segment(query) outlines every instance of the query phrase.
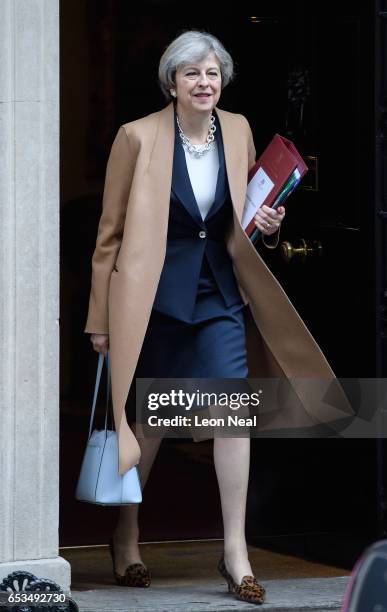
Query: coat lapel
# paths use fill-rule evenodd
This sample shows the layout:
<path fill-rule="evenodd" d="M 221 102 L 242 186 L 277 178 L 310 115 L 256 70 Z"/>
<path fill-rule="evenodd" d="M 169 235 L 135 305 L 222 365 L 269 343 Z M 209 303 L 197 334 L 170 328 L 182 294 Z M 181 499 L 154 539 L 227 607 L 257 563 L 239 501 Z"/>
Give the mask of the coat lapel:
<path fill-rule="evenodd" d="M 167 207 L 169 204 L 173 161 L 174 143 L 174 116 L 173 103 L 171 103 L 156 114 L 159 116 L 157 129 L 149 161 L 148 171 L 152 177 L 156 179 L 155 191 L 161 190 L 158 200 L 168 192 Z"/>
<path fill-rule="evenodd" d="M 125 221 L 124 236 L 116 263 L 119 271 L 111 274 L 109 293 L 109 340 L 111 359 L 113 408 L 119 448 L 119 474 L 123 473 L 138 462 L 140 451 L 125 417 L 125 405 L 148 324 L 155 294 L 165 258 L 174 146 L 173 105 L 171 104 L 156 114 L 144 127 L 146 134 L 141 171 L 133 181 Z"/>
<path fill-rule="evenodd" d="M 238 132 L 232 119 L 228 114 L 220 109 L 216 108 L 216 112 L 218 116 L 222 134 L 226 172 L 229 186 L 231 199 L 239 222 L 242 216 L 246 193 L 248 169 L 248 162 L 247 153 L 245 150 L 246 144 L 243 138 L 238 138 Z"/>

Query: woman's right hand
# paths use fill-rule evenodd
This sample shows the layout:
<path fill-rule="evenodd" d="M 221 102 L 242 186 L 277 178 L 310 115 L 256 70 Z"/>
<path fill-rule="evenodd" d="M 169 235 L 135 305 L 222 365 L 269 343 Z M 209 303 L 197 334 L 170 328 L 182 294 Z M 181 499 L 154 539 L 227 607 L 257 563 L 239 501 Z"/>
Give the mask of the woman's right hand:
<path fill-rule="evenodd" d="M 101 353 L 106 356 L 109 346 L 109 335 L 107 334 L 96 334 L 92 333 L 90 337 L 90 341 L 92 342 L 94 350 L 99 353 Z"/>

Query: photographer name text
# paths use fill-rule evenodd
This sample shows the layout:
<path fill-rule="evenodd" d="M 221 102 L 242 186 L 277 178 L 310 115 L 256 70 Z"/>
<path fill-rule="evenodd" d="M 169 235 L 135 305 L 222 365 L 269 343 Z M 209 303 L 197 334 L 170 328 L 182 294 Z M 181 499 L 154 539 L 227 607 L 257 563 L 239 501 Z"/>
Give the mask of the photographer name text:
<path fill-rule="evenodd" d="M 227 415 L 227 417 L 223 417 L 203 418 L 198 415 L 194 415 L 191 417 L 178 415 L 171 418 L 157 417 L 155 414 L 147 418 L 148 425 L 152 427 L 190 427 L 193 425 L 197 427 L 224 427 L 228 426 L 249 427 L 258 427 L 257 414 L 247 418 L 234 415 Z"/>

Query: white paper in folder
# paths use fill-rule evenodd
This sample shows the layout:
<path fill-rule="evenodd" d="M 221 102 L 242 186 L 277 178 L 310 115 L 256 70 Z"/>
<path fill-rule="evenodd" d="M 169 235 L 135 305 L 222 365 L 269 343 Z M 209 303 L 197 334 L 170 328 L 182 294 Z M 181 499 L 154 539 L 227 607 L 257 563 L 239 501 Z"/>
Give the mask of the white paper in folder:
<path fill-rule="evenodd" d="M 266 173 L 261 166 L 254 175 L 250 182 L 248 183 L 244 208 L 242 216 L 241 224 L 244 230 L 255 215 L 257 210 L 264 202 L 272 190 L 274 185 L 267 173 Z"/>

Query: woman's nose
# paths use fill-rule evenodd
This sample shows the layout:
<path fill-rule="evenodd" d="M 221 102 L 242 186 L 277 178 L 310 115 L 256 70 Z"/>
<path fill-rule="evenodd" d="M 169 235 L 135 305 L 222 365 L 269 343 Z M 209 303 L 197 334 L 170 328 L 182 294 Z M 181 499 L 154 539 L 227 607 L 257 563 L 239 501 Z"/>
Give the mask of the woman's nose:
<path fill-rule="evenodd" d="M 199 84 L 202 85 L 204 84 L 205 86 L 208 82 L 208 78 L 206 73 L 200 73 L 199 78 Z"/>

